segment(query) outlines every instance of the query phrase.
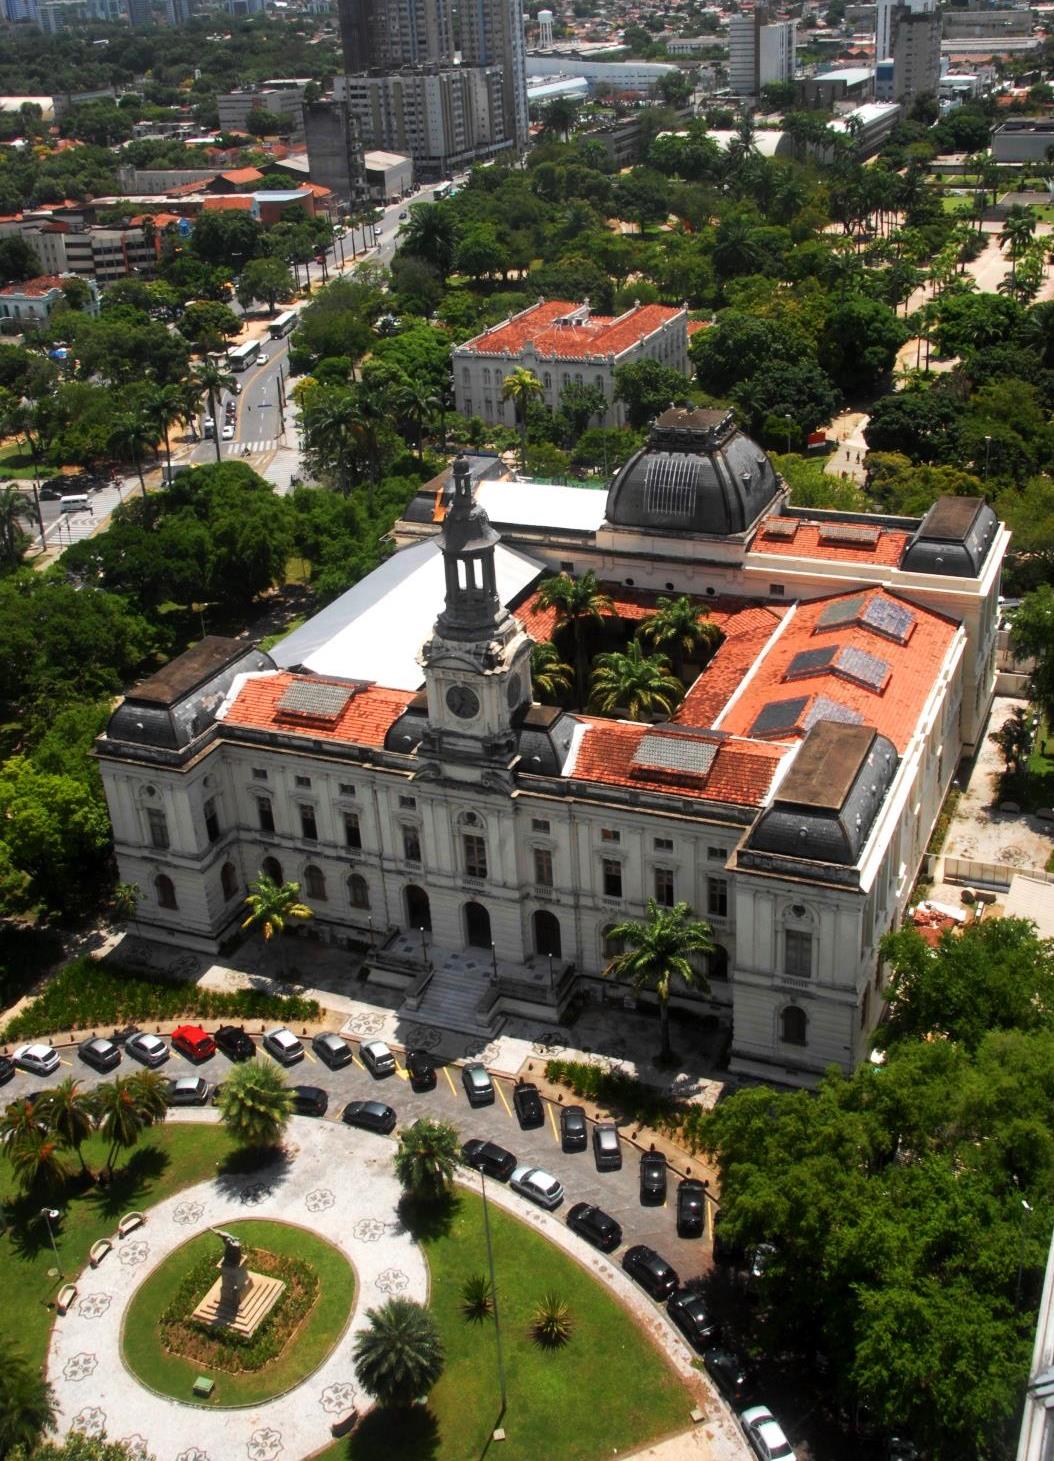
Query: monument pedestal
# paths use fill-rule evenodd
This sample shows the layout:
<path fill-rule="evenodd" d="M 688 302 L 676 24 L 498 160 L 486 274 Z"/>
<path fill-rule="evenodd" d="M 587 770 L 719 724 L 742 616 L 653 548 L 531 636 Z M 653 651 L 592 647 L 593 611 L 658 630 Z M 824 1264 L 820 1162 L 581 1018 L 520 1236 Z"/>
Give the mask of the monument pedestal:
<path fill-rule="evenodd" d="M 236 1265 L 223 1261 L 216 1265 L 221 1274 L 191 1315 L 193 1319 L 211 1329 L 224 1329 L 243 1338 L 251 1338 L 284 1291 L 285 1281 L 247 1270 L 243 1259 Z"/>

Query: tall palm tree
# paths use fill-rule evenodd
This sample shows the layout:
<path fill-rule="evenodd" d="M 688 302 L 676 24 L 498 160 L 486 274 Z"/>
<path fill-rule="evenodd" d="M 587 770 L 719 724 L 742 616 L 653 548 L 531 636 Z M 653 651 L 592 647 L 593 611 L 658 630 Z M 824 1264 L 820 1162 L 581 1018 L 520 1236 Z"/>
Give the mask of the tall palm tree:
<path fill-rule="evenodd" d="M 426 387 L 409 380 L 398 392 L 395 399 L 395 406 L 402 419 L 408 423 L 412 430 L 417 458 L 420 463 L 423 459 L 423 438 L 429 424 L 441 408 L 440 398 Z"/>
<path fill-rule="evenodd" d="M 667 1064 L 673 1056 L 669 1037 L 669 1001 L 672 979 L 676 977 L 687 987 L 695 987 L 705 994 L 709 989 L 709 981 L 691 962 L 692 957 L 712 952 L 713 942 L 709 925 L 693 916 L 687 903 L 681 902 L 667 908 L 649 898 L 646 921 L 626 920 L 608 930 L 608 939 L 621 944 L 625 950 L 614 958 L 604 973 L 629 982 L 635 990 L 654 991 L 659 1003 L 661 1042 L 660 1060 Z"/>
<path fill-rule="evenodd" d="M 532 649 L 531 664 L 532 683 L 537 693 L 550 699 L 557 700 L 572 688 L 574 673 L 571 666 L 564 662 L 556 645 L 549 640 L 534 644 Z"/>
<path fill-rule="evenodd" d="M 121 456 L 130 456 L 135 466 L 144 500 L 147 496 L 142 461 L 144 452 L 156 448 L 158 434 L 153 425 L 144 413 L 127 413 L 118 417 L 109 438 L 110 449 Z"/>
<path fill-rule="evenodd" d="M 169 1111 L 167 1096 L 168 1085 L 167 1078 L 154 1070 L 145 1069 L 135 1072 L 130 1078 L 131 1090 L 144 1126 L 149 1127 L 166 1121 Z"/>
<path fill-rule="evenodd" d="M 360 1332 L 354 1344 L 354 1364 L 360 1382 L 367 1393 L 384 1405 L 392 1407 L 408 1407 L 426 1395 L 437 1382 L 443 1370 L 444 1354 L 436 1323 L 428 1308 L 409 1299 L 396 1297 L 367 1312 L 368 1327 Z"/>
<path fill-rule="evenodd" d="M 419 203 L 410 206 L 408 222 L 399 230 L 400 252 L 418 257 L 433 266 L 444 283 L 451 270 L 456 246 L 454 222 L 451 212 L 440 203 Z M 363 242 L 366 247 L 364 230 Z"/>
<path fill-rule="evenodd" d="M 701 651 L 711 651 L 719 645 L 724 637 L 718 625 L 709 619 L 707 611 L 698 607 L 687 595 L 674 599 L 659 597 L 655 611 L 640 623 L 637 633 L 642 642 L 658 649 L 669 649 L 674 674 L 682 680 L 685 660 Z"/>
<path fill-rule="evenodd" d="M 589 623 L 602 623 L 604 616 L 613 614 L 614 608 L 611 597 L 602 591 L 594 571 L 590 570 L 577 579 L 562 573 L 543 580 L 538 589 L 538 606 L 545 609 L 556 608 L 558 627 L 569 626 L 573 637 L 578 707 L 583 708 L 586 700 L 588 670 L 586 630 Z"/>
<path fill-rule="evenodd" d="M 221 462 L 219 418 L 218 417 L 218 405 L 220 394 L 224 391 L 233 392 L 235 385 L 235 379 L 232 373 L 211 359 L 206 359 L 194 368 L 191 375 L 191 380 L 197 391 L 198 403 L 203 398 L 207 398 L 209 413 L 214 423 L 214 444 L 216 461 Z"/>
<path fill-rule="evenodd" d="M 10 1150 L 12 1143 L 17 1141 L 21 1136 L 35 1127 L 39 1127 L 39 1122 L 35 1114 L 34 1103 L 25 1098 L 17 1098 L 5 1106 L 0 1116 L 0 1149 Z"/>
<path fill-rule="evenodd" d="M 359 411 L 354 393 L 349 390 L 336 390 L 326 393 L 325 397 L 304 414 L 305 435 L 308 449 L 317 459 L 318 464 L 333 468 L 336 472 L 341 492 L 346 496 L 350 495 L 352 483 L 352 470 L 358 451 Z"/>
<path fill-rule="evenodd" d="M 84 1088 L 80 1080 L 72 1076 L 67 1076 L 55 1086 L 47 1090 L 35 1106 L 34 1114 L 58 1140 L 63 1148 L 74 1151 L 80 1163 L 82 1173 L 88 1176 L 88 1168 L 81 1148 L 94 1129 L 96 1105 L 94 1093 Z"/>
<path fill-rule="evenodd" d="M 148 1122 L 136 1094 L 134 1076 L 124 1076 L 96 1087 L 98 1127 L 110 1144 L 104 1168 L 112 1176 L 117 1152 L 122 1149 L 129 1150 L 137 1143 Z"/>
<path fill-rule="evenodd" d="M 0 488 L 0 551 L 10 564 L 15 565 L 20 560 L 24 543 L 20 522 L 31 518 L 32 510 L 29 502 L 22 492 L 12 484 L 8 483 Z"/>
<path fill-rule="evenodd" d="M 1035 232 L 1036 220 L 1031 210 L 1014 204 L 1008 211 L 1000 236 L 1000 248 L 1008 245 L 1011 261 L 1011 290 L 1016 282 L 1016 272 L 1018 260 L 1027 248 Z"/>
<path fill-rule="evenodd" d="M 62 1156 L 59 1137 L 35 1123 L 11 1138 L 6 1144 L 6 1153 L 17 1181 L 26 1193 L 36 1187 L 48 1189 L 60 1186 L 69 1174 Z"/>
<path fill-rule="evenodd" d="M 460 1164 L 460 1136 L 456 1128 L 449 1123 L 421 1118 L 400 1132 L 398 1148 L 394 1158 L 395 1173 L 400 1183 L 411 1195 L 436 1201 L 450 1191 L 455 1171 Z"/>
<path fill-rule="evenodd" d="M 0 1455 L 7 1456 L 16 1452 L 27 1455 L 33 1452 L 43 1433 L 52 1429 L 56 1423 L 57 1411 L 53 1392 L 40 1370 L 30 1362 L 11 1339 L 0 1340 Z"/>
<path fill-rule="evenodd" d="M 631 720 L 642 720 L 658 712 L 668 716 L 683 697 L 684 689 L 680 680 L 671 673 L 669 661 L 663 654 L 646 655 L 640 641 L 635 639 L 629 643 L 625 652 L 615 651 L 598 656 L 591 677 L 591 704 L 603 714 L 612 714 L 623 707 Z"/>
<path fill-rule="evenodd" d="M 529 369 L 519 367 L 505 377 L 502 386 L 502 400 L 512 400 L 515 412 L 521 440 L 521 468 L 525 468 L 527 427 L 527 413 L 532 402 L 542 397 L 544 390 L 542 383 Z"/>
<path fill-rule="evenodd" d="M 190 426 L 193 439 L 197 441 L 200 439 L 197 426 L 197 419 L 201 402 L 201 391 L 196 381 L 190 378 L 178 382 L 177 388 L 180 404 L 180 419 L 184 421 Z"/>
<path fill-rule="evenodd" d="M 269 1061 L 257 1058 L 233 1067 L 216 1101 L 224 1125 L 240 1144 L 247 1146 L 269 1146 L 277 1144 L 284 1132 L 293 1110 L 293 1094 L 279 1068 Z"/>
<path fill-rule="evenodd" d="M 163 439 L 164 443 L 169 483 L 172 477 L 172 464 L 170 444 L 170 427 L 184 418 L 184 404 L 181 388 L 177 385 L 154 386 L 147 399 L 144 409 L 146 418 Z"/>
<path fill-rule="evenodd" d="M 296 921 L 305 921 L 313 916 L 312 908 L 300 901 L 300 884 L 295 882 L 277 883 L 261 871 L 255 881 L 250 884 L 250 891 L 245 900 L 251 912 L 242 925 L 243 929 L 259 924 L 266 943 L 277 936 L 280 949 L 284 949 L 281 940 L 288 923 Z M 280 957 L 284 974 L 284 950 Z"/>

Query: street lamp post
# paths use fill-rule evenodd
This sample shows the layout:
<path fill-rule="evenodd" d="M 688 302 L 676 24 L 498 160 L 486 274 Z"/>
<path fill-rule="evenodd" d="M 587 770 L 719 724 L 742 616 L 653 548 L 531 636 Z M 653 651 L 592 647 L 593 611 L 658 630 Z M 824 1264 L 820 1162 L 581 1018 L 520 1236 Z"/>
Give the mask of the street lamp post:
<path fill-rule="evenodd" d="M 491 942 L 492 964 L 493 978 L 496 982 L 498 978 L 498 969 L 496 957 L 496 947 L 493 941 Z"/>
<path fill-rule="evenodd" d="M 790 412 L 784 414 L 786 426 L 787 448 L 787 453 L 790 454 L 791 448 L 791 431 L 792 417 Z"/>
<path fill-rule="evenodd" d="M 992 439 L 991 435 L 986 435 L 984 439 L 985 441 L 985 456 L 984 479 L 987 484 L 989 475 L 991 443 Z"/>
<path fill-rule="evenodd" d="M 421 940 L 422 954 L 422 958 L 426 970 L 428 966 L 428 961 L 426 937 L 425 929 L 422 925 L 419 930 Z"/>
<path fill-rule="evenodd" d="M 1025 1198 L 1021 1198 L 1022 1213 L 1020 1223 L 1019 1254 L 1015 1298 L 1015 1314 L 1019 1311 L 1020 1305 L 1025 1242 L 1028 1220 L 1034 1210 Z"/>
<path fill-rule="evenodd" d="M 53 1229 L 51 1224 L 58 1221 L 61 1216 L 60 1210 L 45 1207 L 41 1209 L 40 1214 L 46 1225 L 49 1239 L 54 1253 L 59 1278 L 64 1278 Z"/>
<path fill-rule="evenodd" d="M 503 1418 L 507 1407 L 507 1395 L 499 1310 L 496 1282 L 485 1173 L 480 1171 L 484 1222 L 492 1302 L 495 1325 L 496 1347 L 500 1392 L 500 1409 L 498 1419 L 499 1425 Z"/>

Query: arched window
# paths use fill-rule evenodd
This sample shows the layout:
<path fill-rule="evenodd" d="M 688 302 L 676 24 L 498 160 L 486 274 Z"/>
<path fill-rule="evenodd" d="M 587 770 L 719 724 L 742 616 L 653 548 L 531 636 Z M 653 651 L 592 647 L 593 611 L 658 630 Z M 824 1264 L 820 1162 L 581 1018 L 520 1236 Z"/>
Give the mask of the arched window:
<path fill-rule="evenodd" d="M 716 944 L 706 957 L 706 974 L 712 980 L 728 980 L 728 952 L 722 945 Z"/>
<path fill-rule="evenodd" d="M 155 889 L 159 906 L 166 909 L 176 910 L 178 906 L 174 885 L 170 877 L 164 874 L 160 874 L 155 879 Z"/>
<path fill-rule="evenodd" d="M 610 960 L 623 953 L 625 948 L 624 940 L 612 937 L 611 932 L 615 925 L 611 924 L 601 930 L 601 949 L 603 958 Z"/>
<path fill-rule="evenodd" d="M 261 866 L 261 873 L 275 883 L 281 885 L 284 881 L 282 865 L 273 857 L 266 857 Z"/>
<path fill-rule="evenodd" d="M 794 1045 L 803 1047 L 807 1045 L 808 1018 L 804 1010 L 795 1006 L 788 1006 L 781 1013 L 781 1039 L 784 1044 Z"/>
<path fill-rule="evenodd" d="M 224 899 L 229 902 L 238 892 L 238 881 L 237 872 L 233 863 L 227 861 L 221 869 L 221 886 Z"/>
<path fill-rule="evenodd" d="M 352 874 L 348 877 L 347 884 L 350 904 L 354 908 L 369 909 L 370 905 L 369 887 L 365 878 L 359 874 Z"/>
<path fill-rule="evenodd" d="M 306 896 L 321 902 L 327 899 L 325 876 L 321 869 L 314 865 L 308 865 L 305 870 L 304 877 Z"/>

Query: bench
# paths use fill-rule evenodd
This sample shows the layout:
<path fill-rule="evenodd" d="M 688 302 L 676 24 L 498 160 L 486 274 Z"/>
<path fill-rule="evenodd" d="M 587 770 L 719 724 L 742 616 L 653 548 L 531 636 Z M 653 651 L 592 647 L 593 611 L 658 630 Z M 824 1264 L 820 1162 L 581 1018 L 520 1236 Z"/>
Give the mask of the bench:
<path fill-rule="evenodd" d="M 337 1438 L 350 1434 L 357 1424 L 359 1416 L 356 1408 L 352 1407 L 345 1414 L 333 1421 L 330 1428 L 332 1437 Z"/>
<path fill-rule="evenodd" d="M 89 1256 L 90 1258 L 90 1264 L 93 1269 L 98 1267 L 102 1260 L 111 1250 L 113 1245 L 110 1239 L 104 1238 L 95 1242 L 91 1247 Z"/>
<path fill-rule="evenodd" d="M 117 1229 L 117 1239 L 122 1239 L 127 1236 L 145 1223 L 146 1219 L 145 1213 L 138 1211 L 133 1211 L 123 1216 L 119 1221 Z"/>
<path fill-rule="evenodd" d="M 72 1283 L 67 1283 L 59 1291 L 56 1300 L 56 1310 L 59 1315 L 65 1315 L 75 1299 L 78 1291 L 76 1285 Z"/>

